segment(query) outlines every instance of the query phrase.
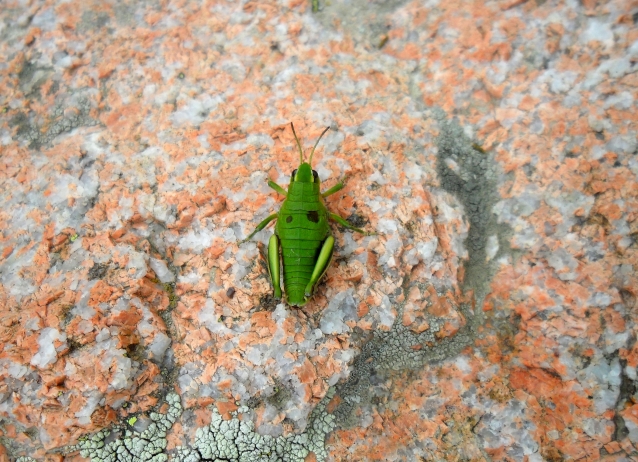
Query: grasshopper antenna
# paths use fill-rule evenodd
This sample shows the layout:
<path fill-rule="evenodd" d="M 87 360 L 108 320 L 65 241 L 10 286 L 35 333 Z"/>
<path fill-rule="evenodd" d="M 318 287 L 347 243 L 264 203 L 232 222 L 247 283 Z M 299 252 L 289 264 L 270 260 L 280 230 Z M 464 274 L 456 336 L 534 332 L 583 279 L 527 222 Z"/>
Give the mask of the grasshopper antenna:
<path fill-rule="evenodd" d="M 298 138 L 295 131 L 293 123 L 291 122 L 292 131 L 299 149 L 300 157 L 300 164 L 304 162 L 303 156 L 303 152 L 302 147 Z"/>
<path fill-rule="evenodd" d="M 311 165 L 313 154 L 314 156 L 315 149 L 319 142 L 323 136 L 330 128 L 330 126 L 326 127 L 319 137 L 314 146 L 310 155 L 308 163 Z"/>

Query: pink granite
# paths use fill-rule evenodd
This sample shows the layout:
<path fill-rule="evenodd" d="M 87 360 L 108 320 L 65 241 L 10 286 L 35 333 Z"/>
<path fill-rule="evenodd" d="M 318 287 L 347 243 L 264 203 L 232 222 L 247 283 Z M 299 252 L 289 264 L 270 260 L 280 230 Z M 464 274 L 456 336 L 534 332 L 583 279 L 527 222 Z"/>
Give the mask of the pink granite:
<path fill-rule="evenodd" d="M 0 11 L 0 383 L 0 459 L 82 460 L 78 438 L 117 426 L 141 433 L 152 411 L 172 417 L 164 451 L 174 461 L 203 450 L 194 439 L 198 428 L 242 420 L 258 433 L 289 442 L 320 434 L 320 441 L 288 454 L 291 460 L 369 461 L 420 460 L 632 460 L 638 456 L 637 320 L 638 212 L 637 98 L 638 74 L 638 1 L 545 1 L 541 0 L 382 2 L 332 0 L 313 13 L 310 1 L 248 2 L 105 2 L 5 0 Z M 347 176 L 346 188 L 325 200 L 329 209 L 379 234 L 365 237 L 335 226 L 336 256 L 311 302 L 299 310 L 275 301 L 262 256 L 272 228 L 239 245 L 261 220 L 278 208 L 282 197 L 265 185 L 268 177 L 285 186 L 299 161 L 289 124 L 292 120 L 307 150 L 326 126 L 332 128 L 320 142 L 313 165 L 327 188 Z M 176 393 L 184 410 L 178 417 L 172 393 Z"/>

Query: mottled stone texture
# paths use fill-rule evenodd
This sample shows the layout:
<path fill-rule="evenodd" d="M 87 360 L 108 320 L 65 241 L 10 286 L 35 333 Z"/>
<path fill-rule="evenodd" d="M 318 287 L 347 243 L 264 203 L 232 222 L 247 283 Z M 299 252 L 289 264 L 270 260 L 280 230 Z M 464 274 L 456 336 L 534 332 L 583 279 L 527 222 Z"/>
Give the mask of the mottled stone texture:
<path fill-rule="evenodd" d="M 2 1 L 0 9 L 0 460 L 183 462 L 214 460 L 330 461 L 507 460 L 628 460 L 638 457 L 638 304 L 638 92 L 638 1 L 402 1 L 330 0 L 313 13 L 311 1 Z M 327 189 L 346 177 L 346 187 L 325 200 L 329 209 L 376 235 L 362 236 L 333 225 L 335 257 L 312 301 L 299 310 L 274 301 L 263 254 L 272 228 L 239 245 L 260 221 L 277 209 L 282 197 L 266 186 L 268 177 L 285 186 L 300 161 L 289 124 L 293 121 L 306 151 L 329 125 L 312 162 Z"/>

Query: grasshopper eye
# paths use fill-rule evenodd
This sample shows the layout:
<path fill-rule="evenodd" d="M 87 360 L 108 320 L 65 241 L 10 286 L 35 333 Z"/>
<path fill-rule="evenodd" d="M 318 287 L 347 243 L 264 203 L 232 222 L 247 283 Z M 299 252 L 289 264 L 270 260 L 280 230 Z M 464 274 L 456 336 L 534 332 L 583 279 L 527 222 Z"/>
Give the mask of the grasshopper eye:
<path fill-rule="evenodd" d="M 318 173 L 313 169 L 312 171 L 314 180 L 317 181 L 319 180 Z"/>
<path fill-rule="evenodd" d="M 294 178 L 296 176 L 298 169 L 294 169 L 291 176 L 292 177 Z"/>

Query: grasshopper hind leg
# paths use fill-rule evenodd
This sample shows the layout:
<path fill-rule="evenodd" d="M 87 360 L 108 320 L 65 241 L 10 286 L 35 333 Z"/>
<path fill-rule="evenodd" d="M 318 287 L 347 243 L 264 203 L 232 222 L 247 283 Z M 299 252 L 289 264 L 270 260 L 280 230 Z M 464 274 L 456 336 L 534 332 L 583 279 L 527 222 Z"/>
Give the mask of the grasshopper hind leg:
<path fill-rule="evenodd" d="M 306 299 L 310 297 L 315 287 L 327 270 L 331 261 L 333 253 L 335 240 L 333 236 L 328 236 L 324 242 L 321 249 L 311 276 L 310 280 L 306 286 L 304 296 L 305 294 Z"/>
<path fill-rule="evenodd" d="M 274 297 L 279 300 L 282 296 L 280 281 L 280 262 L 279 239 L 274 233 L 270 238 L 268 248 L 268 264 L 270 276 L 274 291 Z"/>

